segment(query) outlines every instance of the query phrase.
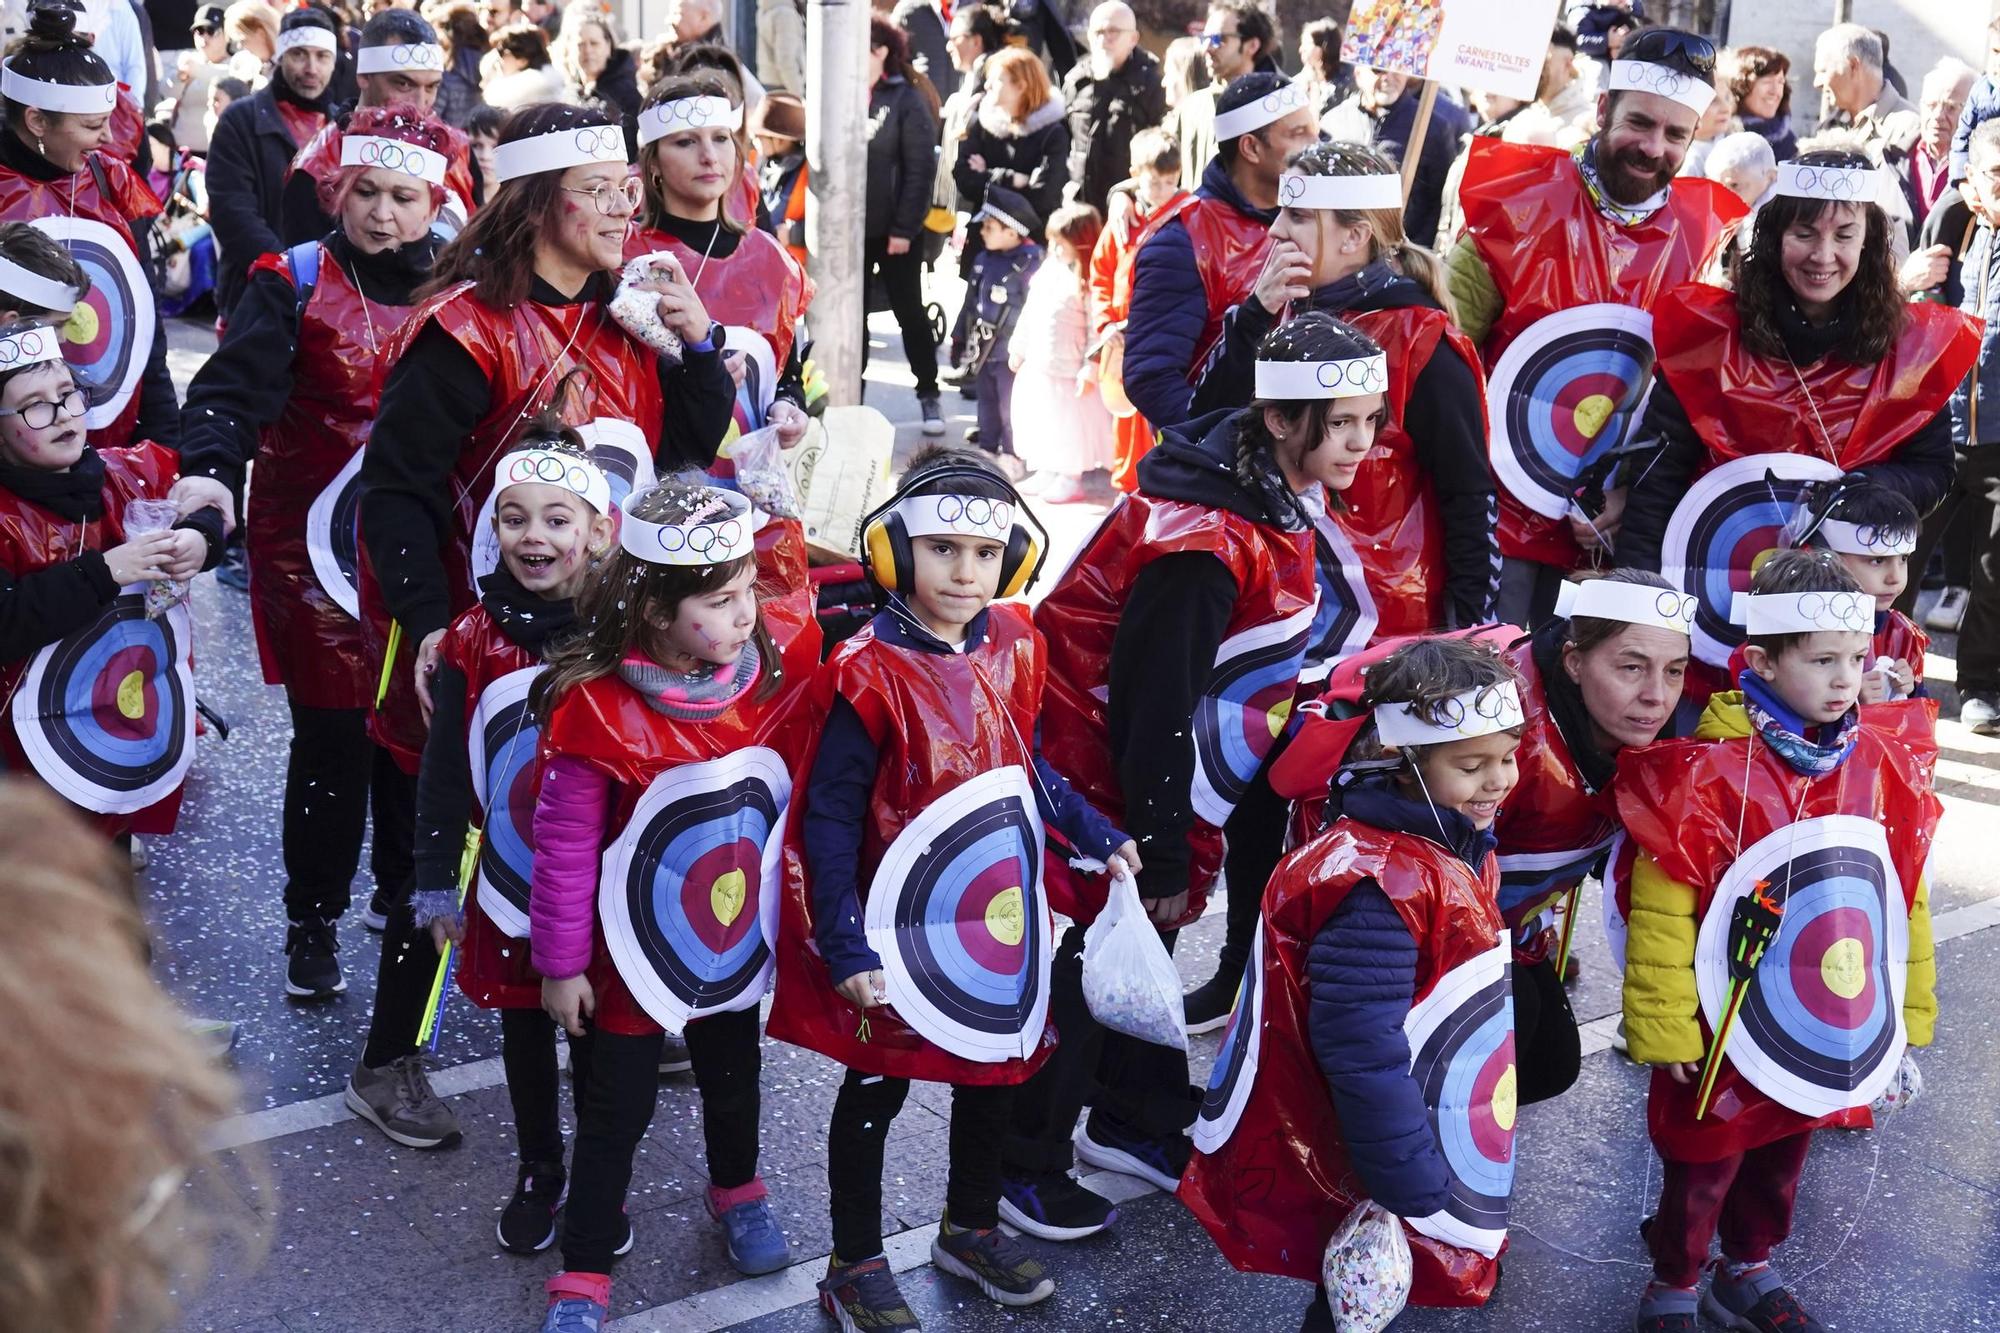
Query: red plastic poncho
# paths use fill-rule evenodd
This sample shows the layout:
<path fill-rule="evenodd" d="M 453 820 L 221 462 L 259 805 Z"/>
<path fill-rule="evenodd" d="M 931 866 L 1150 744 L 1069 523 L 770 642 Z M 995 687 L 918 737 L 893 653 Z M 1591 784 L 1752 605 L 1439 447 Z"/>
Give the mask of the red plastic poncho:
<path fill-rule="evenodd" d="M 1503 1247 L 1507 1196 L 1511 1189 L 1515 1106 L 1512 1008 L 1500 917 L 1493 901 L 1498 872 L 1490 856 L 1479 874 L 1435 842 L 1343 819 L 1280 862 L 1266 890 L 1256 958 L 1230 1027 L 1195 1129 L 1197 1148 L 1178 1193 L 1237 1269 L 1319 1281 L 1323 1249 L 1337 1224 L 1361 1197 L 1329 1091 L 1310 1041 L 1307 959 L 1313 939 L 1355 884 L 1373 879 L 1395 906 L 1419 948 L 1412 1029 L 1434 1033 L 1421 1047 L 1413 1040 L 1414 1065 L 1454 1178 L 1455 1202 L 1432 1219 L 1403 1219 L 1415 1266 L 1411 1306 L 1482 1305 L 1498 1277 L 1497 1259 L 1431 1235 L 1447 1213 L 1477 1219 L 1496 1251 Z M 1453 1158 L 1454 1138 L 1472 1145 L 1476 1158 Z M 1439 1010 L 1459 1019 L 1434 1025 L 1424 1019 Z M 1478 1202 L 1468 1169 L 1485 1182 Z M 1448 1095 L 1455 1086 L 1466 1090 L 1464 1106 Z"/>
<path fill-rule="evenodd" d="M 1229 308 L 1246 298 L 1257 279 L 1272 244 L 1267 222 L 1243 213 L 1226 202 L 1188 193 L 1153 213 L 1133 248 L 1130 263 L 1136 265 L 1138 253 L 1146 243 L 1176 217 L 1187 230 L 1207 301 L 1205 322 L 1195 355 L 1185 374 L 1192 385 L 1221 333 L 1224 318 Z M 1128 306 L 1130 297 L 1130 281 L 1125 284 Z"/>

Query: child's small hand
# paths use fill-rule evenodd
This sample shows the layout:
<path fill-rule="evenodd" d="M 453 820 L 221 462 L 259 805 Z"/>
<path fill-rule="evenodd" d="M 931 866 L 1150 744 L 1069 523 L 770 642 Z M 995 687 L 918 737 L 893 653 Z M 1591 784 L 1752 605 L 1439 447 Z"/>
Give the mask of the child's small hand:
<path fill-rule="evenodd" d="M 1890 674 L 1884 670 L 1871 670 L 1863 674 L 1859 699 L 1862 704 L 1874 704 L 1883 702 L 1892 697 Z"/>
<path fill-rule="evenodd" d="M 1652 1067 L 1664 1069 L 1676 1083 L 1686 1086 L 1695 1083 L 1701 1075 L 1698 1062 L 1664 1062 L 1656 1064 Z"/>
<path fill-rule="evenodd" d="M 542 983 L 542 1006 L 547 1014 L 572 1037 L 582 1037 L 586 1035 L 583 1019 L 594 1014 L 595 1003 L 593 989 L 584 975 L 563 979 L 545 978 Z"/>
<path fill-rule="evenodd" d="M 836 991 L 857 1008 L 864 1010 L 881 1006 L 886 1003 L 886 979 L 882 970 L 875 969 L 854 974 L 836 984 Z"/>
<path fill-rule="evenodd" d="M 1913 666 L 1907 659 L 1897 658 L 1888 668 L 1888 673 L 1893 689 L 1893 698 L 1906 698 L 1913 694 L 1916 684 Z"/>
<path fill-rule="evenodd" d="M 432 632 L 421 641 L 415 655 L 414 670 L 414 689 L 420 705 L 422 717 L 427 728 L 433 705 L 430 688 L 430 680 L 439 665 L 441 641 L 445 631 L 441 629 Z"/>
<path fill-rule="evenodd" d="M 1106 858 L 1107 874 L 1116 875 L 1121 871 L 1136 881 L 1142 868 L 1135 841 L 1129 838 Z"/>
<path fill-rule="evenodd" d="M 448 943 L 455 946 L 463 943 L 464 935 L 464 924 L 462 916 L 437 916 L 428 923 L 429 933 L 439 954 L 443 955 Z"/>
<path fill-rule="evenodd" d="M 168 534 L 170 541 L 169 553 L 163 567 L 170 579 L 185 580 L 199 573 L 207 555 L 207 542 L 199 532 L 191 529 L 175 529 Z"/>
<path fill-rule="evenodd" d="M 153 532 L 135 537 L 118 546 L 105 550 L 102 555 L 111 577 L 120 587 L 137 582 L 158 582 L 169 578 L 166 567 L 172 555 L 173 534 L 166 532 Z"/>
<path fill-rule="evenodd" d="M 1184 890 L 1167 898 L 1143 899 L 1149 920 L 1158 926 L 1170 926 L 1185 914 L 1189 899 L 1188 891 Z"/>

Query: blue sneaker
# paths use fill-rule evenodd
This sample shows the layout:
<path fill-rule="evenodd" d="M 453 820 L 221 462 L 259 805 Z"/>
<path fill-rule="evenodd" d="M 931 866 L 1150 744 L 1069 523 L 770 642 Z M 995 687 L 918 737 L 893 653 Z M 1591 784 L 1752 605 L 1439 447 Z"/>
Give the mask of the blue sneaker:
<path fill-rule="evenodd" d="M 791 1257 L 789 1242 L 771 1216 L 766 1189 L 761 1179 L 728 1191 L 709 1186 L 705 1195 L 708 1212 L 724 1227 L 726 1248 L 733 1265 L 745 1276 L 758 1276 L 776 1271 L 789 1265 Z"/>
<path fill-rule="evenodd" d="M 1083 1186 L 1066 1172 L 1004 1176 L 998 1209 L 1001 1219 L 1017 1230 L 1048 1241 L 1071 1241 L 1104 1231 L 1118 1216 L 1110 1201 Z"/>
<path fill-rule="evenodd" d="M 1175 1134 L 1163 1139 L 1149 1139 L 1094 1111 L 1076 1136 L 1075 1147 L 1079 1159 L 1098 1168 L 1136 1177 L 1147 1181 L 1165 1193 L 1174 1193 L 1191 1157 L 1192 1141 L 1184 1134 Z"/>
<path fill-rule="evenodd" d="M 609 1315 L 610 1280 L 608 1275 L 577 1272 L 559 1272 L 544 1285 L 550 1300 L 538 1333 L 601 1333 Z"/>

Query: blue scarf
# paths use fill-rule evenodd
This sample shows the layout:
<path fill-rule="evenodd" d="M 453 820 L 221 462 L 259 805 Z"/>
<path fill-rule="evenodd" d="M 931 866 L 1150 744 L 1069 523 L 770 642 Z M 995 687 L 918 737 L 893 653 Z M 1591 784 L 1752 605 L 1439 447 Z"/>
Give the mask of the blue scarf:
<path fill-rule="evenodd" d="M 1760 739 L 1794 771 L 1813 778 L 1834 772 L 1852 752 L 1858 732 L 1858 709 L 1852 707 L 1837 722 L 1811 727 L 1785 704 L 1760 677 L 1747 669 L 1738 674 L 1747 716 Z"/>

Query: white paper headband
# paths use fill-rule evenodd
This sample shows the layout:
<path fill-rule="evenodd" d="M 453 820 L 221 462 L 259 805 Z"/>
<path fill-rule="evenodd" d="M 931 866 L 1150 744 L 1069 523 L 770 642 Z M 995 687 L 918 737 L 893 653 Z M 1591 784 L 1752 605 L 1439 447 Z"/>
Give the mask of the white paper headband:
<path fill-rule="evenodd" d="M 342 167 L 365 167 L 392 170 L 440 186 L 444 184 L 447 162 L 442 154 L 398 139 L 375 136 L 345 135 L 342 140 L 340 162 Z"/>
<path fill-rule="evenodd" d="M 1225 142 L 1262 129 L 1287 115 L 1310 105 L 1310 94 L 1299 82 L 1289 82 L 1256 101 L 1216 115 L 1213 123 L 1216 142 Z"/>
<path fill-rule="evenodd" d="M 913 538 L 956 535 L 987 538 L 1002 542 L 1009 540 L 1015 525 L 1015 507 L 1010 501 L 975 495 L 926 495 L 907 497 L 897 503 L 893 511 L 901 517 L 906 534 Z"/>
<path fill-rule="evenodd" d="M 632 496 L 620 519 L 620 544 L 627 553 L 650 563 L 681 566 L 703 566 L 720 565 L 754 553 L 755 543 L 750 501 L 735 493 L 710 487 L 701 489 L 711 502 L 691 518 L 680 523 L 658 524 L 635 517 L 629 509 L 640 497 Z"/>
<path fill-rule="evenodd" d="M 1874 599 L 1864 593 L 1840 591 L 1769 594 L 1737 593 L 1733 595 L 1730 620 L 1745 627 L 1750 636 L 1827 631 L 1872 633 L 1874 626 Z"/>
<path fill-rule="evenodd" d="M 1706 111 L 1716 95 L 1713 84 L 1668 66 L 1631 60 L 1614 60 L 1611 64 L 1606 86 L 1607 91 L 1637 91 L 1663 96 L 1691 109 L 1698 115 Z"/>
<path fill-rule="evenodd" d="M 537 448 L 504 454 L 496 463 L 493 476 L 496 501 L 500 492 L 511 486 L 531 483 L 557 486 L 576 494 L 602 516 L 611 513 L 610 485 L 605 473 L 590 460 L 569 453 Z"/>
<path fill-rule="evenodd" d="M 361 48 L 356 54 L 356 73 L 371 74 L 406 72 L 443 72 L 445 65 L 442 46 L 432 43 L 408 43 Z"/>
<path fill-rule="evenodd" d="M 61 339 L 56 329 L 36 325 L 0 339 L 0 372 L 12 372 L 37 364 L 62 360 Z"/>
<path fill-rule="evenodd" d="M 277 55 L 281 56 L 290 50 L 302 48 L 323 50 L 334 54 L 338 49 L 335 35 L 327 29 L 314 25 L 306 24 L 282 31 L 277 38 L 275 50 Z"/>
<path fill-rule="evenodd" d="M 1862 525 L 1826 518 L 1813 531 L 1813 535 L 1826 549 L 1839 553 L 1869 556 L 1909 555 L 1915 552 L 1918 534 L 1914 527 L 1899 527 L 1887 528 L 1872 524 Z"/>
<path fill-rule="evenodd" d="M 1280 177 L 1279 200 L 1280 206 L 1314 210 L 1366 211 L 1388 209 L 1401 210 L 1404 206 L 1401 175 L 1335 176 L 1305 175 L 1286 173 Z"/>
<path fill-rule="evenodd" d="M 1593 579 L 1578 583 L 1565 580 L 1560 586 L 1555 614 L 1566 619 L 1578 616 L 1660 628 L 1689 635 L 1699 606 L 1697 597 L 1677 591 L 1604 579 Z"/>
<path fill-rule="evenodd" d="M 638 141 L 643 146 L 682 130 L 713 127 L 740 130 L 743 123 L 743 110 L 724 97 L 696 96 L 662 102 L 642 109 L 638 117 Z"/>
<path fill-rule="evenodd" d="M 1510 680 L 1480 689 L 1468 691 L 1439 703 L 1432 711 L 1440 721 L 1435 723 L 1413 711 L 1409 703 L 1388 703 L 1377 705 L 1373 711 L 1379 739 L 1386 745 L 1405 746 L 1430 745 L 1470 739 L 1523 726 L 1524 714 L 1516 684 Z"/>
<path fill-rule="evenodd" d="M 1256 361 L 1254 394 L 1259 400 L 1276 401 L 1326 400 L 1385 392 L 1387 387 L 1386 357 L 1379 353 L 1371 356 L 1319 363 Z"/>
<path fill-rule="evenodd" d="M 1880 176 L 1873 167 L 1812 166 L 1789 161 L 1780 166 L 1775 191 L 1776 195 L 1838 202 L 1869 203 L 1876 199 Z"/>
<path fill-rule="evenodd" d="M 116 108 L 117 84 L 113 82 L 83 85 L 62 84 L 37 79 L 17 72 L 10 66 L 0 70 L 0 93 L 20 104 L 53 113 L 90 115 L 107 113 Z"/>
<path fill-rule="evenodd" d="M 27 303 L 58 313 L 68 314 L 82 296 L 77 289 L 35 273 L 0 255 L 0 291 Z"/>
<path fill-rule="evenodd" d="M 495 150 L 495 169 L 498 180 L 504 182 L 540 173 L 603 163 L 629 164 L 622 130 L 616 125 L 588 125 L 551 132 L 512 142 L 499 144 Z"/>

